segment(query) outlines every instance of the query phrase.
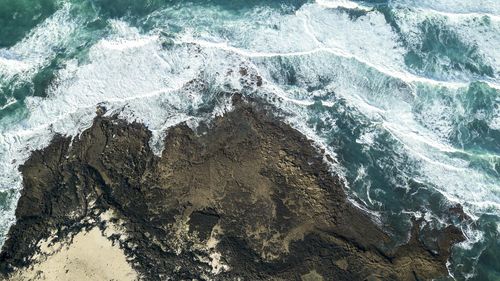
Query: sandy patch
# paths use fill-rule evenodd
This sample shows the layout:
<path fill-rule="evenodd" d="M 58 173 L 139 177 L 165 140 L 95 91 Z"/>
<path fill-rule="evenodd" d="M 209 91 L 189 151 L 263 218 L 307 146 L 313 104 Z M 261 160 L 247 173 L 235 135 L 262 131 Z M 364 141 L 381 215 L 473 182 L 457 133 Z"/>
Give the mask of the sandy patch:
<path fill-rule="evenodd" d="M 96 281 L 101 280 L 138 280 L 138 275 L 129 264 L 124 253 L 117 245 L 113 245 L 111 241 L 104 236 L 98 228 L 94 228 L 87 232 L 83 231 L 76 235 L 70 243 L 58 243 L 51 245 L 47 242 L 42 243 L 41 248 L 43 255 L 35 257 L 36 262 L 27 269 L 18 270 L 8 281 L 47 280 L 56 281 L 77 280 L 81 281 L 88 280 Z"/>

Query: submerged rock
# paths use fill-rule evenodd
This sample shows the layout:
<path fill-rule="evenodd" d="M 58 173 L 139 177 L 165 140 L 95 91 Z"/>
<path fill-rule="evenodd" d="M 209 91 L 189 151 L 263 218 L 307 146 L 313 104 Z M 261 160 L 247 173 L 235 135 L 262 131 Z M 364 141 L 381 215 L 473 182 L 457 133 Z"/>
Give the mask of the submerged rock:
<path fill-rule="evenodd" d="M 325 280 L 427 280 L 447 276 L 446 264 L 453 244 L 463 239 L 462 233 L 453 226 L 434 233 L 436 243 L 432 248 L 419 240 L 419 224 L 415 223 L 408 244 L 391 248 L 391 238 L 371 220 L 369 216 L 348 201 L 341 182 L 332 172 L 310 140 L 276 118 L 266 114 L 266 109 L 235 97 L 234 109 L 196 132 L 184 124 L 170 128 L 165 139 L 162 157 L 155 156 L 149 145 L 151 134 L 142 124 L 126 122 L 115 117 L 104 117 L 101 111 L 92 126 L 75 140 L 57 135 L 47 148 L 34 152 L 26 163 L 20 167 L 25 182 L 16 212 L 17 222 L 11 229 L 0 255 L 0 268 L 4 278 L 20 278 L 23 272 L 36 270 L 52 253 L 44 252 L 41 245 L 48 243 L 74 247 L 71 239 L 98 227 L 104 236 L 120 247 L 135 273 L 126 275 L 131 279 L 156 280 Z"/>

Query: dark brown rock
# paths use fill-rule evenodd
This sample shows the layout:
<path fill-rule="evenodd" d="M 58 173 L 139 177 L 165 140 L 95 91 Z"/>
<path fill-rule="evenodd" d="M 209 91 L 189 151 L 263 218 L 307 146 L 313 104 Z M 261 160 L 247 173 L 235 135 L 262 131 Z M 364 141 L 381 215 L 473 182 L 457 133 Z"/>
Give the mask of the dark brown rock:
<path fill-rule="evenodd" d="M 0 255 L 0 268 L 5 277 L 14 269 L 28 266 L 37 250 L 37 242 L 48 237 L 51 231 L 56 231 L 60 237 L 76 232 L 93 223 L 85 218 L 93 218 L 102 229 L 98 216 L 111 209 L 126 227 L 126 236 L 116 240 L 134 261 L 133 267 L 147 280 L 163 280 L 169 277 L 173 280 L 197 279 L 234 280 L 238 277 L 244 280 L 361 280 L 425 280 L 448 275 L 445 264 L 450 255 L 450 246 L 463 239 L 461 232 L 452 227 L 434 233 L 436 239 L 432 250 L 419 239 L 419 223 L 415 222 L 409 243 L 398 248 L 386 250 L 392 240 L 370 218 L 347 200 L 341 182 L 333 175 L 312 143 L 298 132 L 250 103 L 235 99 L 234 110 L 214 120 L 205 132 L 194 132 L 183 123 L 168 130 L 162 157 L 155 156 L 148 143 L 152 135 L 143 125 L 124 121 L 113 117 L 96 116 L 93 126 L 72 142 L 68 138 L 57 136 L 46 149 L 34 152 L 28 161 L 20 168 L 24 178 L 24 187 L 16 212 L 17 222 L 12 228 Z M 227 267 L 213 268 L 214 254 L 220 254 L 219 262 Z"/>

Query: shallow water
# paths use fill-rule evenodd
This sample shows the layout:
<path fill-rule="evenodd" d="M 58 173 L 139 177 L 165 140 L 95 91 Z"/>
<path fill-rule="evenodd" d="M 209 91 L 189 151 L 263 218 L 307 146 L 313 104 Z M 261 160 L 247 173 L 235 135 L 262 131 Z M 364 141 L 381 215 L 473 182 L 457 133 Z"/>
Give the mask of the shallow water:
<path fill-rule="evenodd" d="M 55 133 L 74 136 L 89 126 L 99 103 L 126 119 L 144 122 L 153 133 L 152 147 L 161 152 L 160 140 L 166 128 L 183 121 L 193 124 L 223 113 L 230 108 L 224 92 L 238 91 L 247 96 L 267 99 L 287 122 L 313 140 L 335 159 L 332 168 L 343 177 L 353 200 L 377 216 L 384 228 L 401 242 L 405 240 L 412 215 L 422 216 L 435 227 L 444 227 L 448 208 L 460 202 L 475 223 L 458 225 L 466 232 L 468 240 L 455 248 L 449 267 L 450 275 L 459 280 L 500 280 L 500 93 L 500 2 L 494 0 L 470 1 L 449 0 L 391 1 L 326 1 L 164 1 L 101 0 L 87 1 L 7 1 L 0 1 L 1 7 L 13 7 L 0 12 L 0 27 L 0 80 L 0 242 L 13 221 L 15 204 L 22 184 L 17 168 L 33 150 L 45 147 Z M 240 77 L 240 68 L 264 78 L 262 88 Z M 183 84 L 194 79 L 204 82 L 202 88 L 185 88 Z"/>

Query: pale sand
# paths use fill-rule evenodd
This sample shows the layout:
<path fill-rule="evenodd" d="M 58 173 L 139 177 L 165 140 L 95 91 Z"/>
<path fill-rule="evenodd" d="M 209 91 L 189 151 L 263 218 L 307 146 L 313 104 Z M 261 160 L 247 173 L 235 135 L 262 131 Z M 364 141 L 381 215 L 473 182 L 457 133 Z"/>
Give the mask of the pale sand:
<path fill-rule="evenodd" d="M 94 228 L 87 232 L 83 231 L 77 234 L 69 244 L 57 243 L 59 244 L 49 246 L 49 242 L 45 242 L 40 245 L 43 255 L 39 255 L 34 258 L 36 261 L 29 269 L 21 269 L 12 276 L 8 281 L 46 280 L 61 281 L 70 281 L 76 280 L 80 281 L 89 280 L 95 281 L 124 280 L 138 280 L 138 276 L 127 261 L 125 254 L 117 245 L 113 245 L 111 241 L 104 236 L 98 228 Z"/>

